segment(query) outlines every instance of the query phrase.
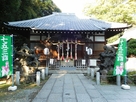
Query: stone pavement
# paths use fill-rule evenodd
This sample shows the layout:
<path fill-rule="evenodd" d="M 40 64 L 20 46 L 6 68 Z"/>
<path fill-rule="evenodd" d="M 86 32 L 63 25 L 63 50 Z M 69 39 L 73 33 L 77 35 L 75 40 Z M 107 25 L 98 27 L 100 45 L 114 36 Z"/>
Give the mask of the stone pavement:
<path fill-rule="evenodd" d="M 47 81 L 43 87 L 37 95 L 33 100 L 32 102 L 136 102 L 136 87 L 132 85 L 130 90 L 124 90 L 120 88 L 122 87 L 115 85 L 96 85 L 95 82 L 90 79 L 86 77 L 82 74 L 52 74 L 48 81 Z"/>

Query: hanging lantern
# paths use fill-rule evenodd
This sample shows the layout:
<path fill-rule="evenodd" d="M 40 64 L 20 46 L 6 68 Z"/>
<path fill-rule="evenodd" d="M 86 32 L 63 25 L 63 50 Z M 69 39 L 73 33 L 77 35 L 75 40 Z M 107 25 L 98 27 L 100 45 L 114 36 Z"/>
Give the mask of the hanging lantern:
<path fill-rule="evenodd" d="M 48 48 L 44 48 L 44 53 L 45 55 L 49 55 L 49 53 L 50 53 Z"/>
<path fill-rule="evenodd" d="M 86 50 L 88 55 L 92 55 L 92 49 L 91 48 L 87 48 L 87 50 Z"/>

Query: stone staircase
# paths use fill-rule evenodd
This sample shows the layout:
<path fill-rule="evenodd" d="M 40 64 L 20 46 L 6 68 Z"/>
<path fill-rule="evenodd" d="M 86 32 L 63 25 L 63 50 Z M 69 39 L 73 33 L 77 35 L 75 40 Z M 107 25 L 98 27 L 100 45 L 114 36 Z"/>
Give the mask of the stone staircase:
<path fill-rule="evenodd" d="M 87 70 L 49 70 L 49 74 L 87 74 Z"/>

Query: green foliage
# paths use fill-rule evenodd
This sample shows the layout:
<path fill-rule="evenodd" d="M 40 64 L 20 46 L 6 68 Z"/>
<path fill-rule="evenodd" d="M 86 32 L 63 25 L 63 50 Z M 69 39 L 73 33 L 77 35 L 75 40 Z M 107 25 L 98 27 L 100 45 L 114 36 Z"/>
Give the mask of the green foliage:
<path fill-rule="evenodd" d="M 128 43 L 128 57 L 132 56 L 136 56 L 136 39 L 131 39 Z"/>
<path fill-rule="evenodd" d="M 107 74 L 107 79 L 108 83 L 112 84 L 116 84 L 116 76 L 113 76 L 113 69 L 111 70 L 109 70 Z M 123 76 L 121 76 L 121 80 L 123 80 Z"/>
<path fill-rule="evenodd" d="M 136 22 L 136 11 L 135 6 L 136 8 L 136 4 L 135 0 L 124 0 L 126 1 L 122 0 L 97 0 L 97 1 L 96 5 L 92 4 L 93 5 L 87 5 L 89 6 L 85 7 L 84 12 L 87 16 L 95 17 L 99 19 L 115 22 L 119 22 L 123 23 L 134 24 L 135 26 Z"/>
<path fill-rule="evenodd" d="M 0 22 L 3 21 L 9 21 L 14 20 L 14 15 L 15 17 L 16 12 L 18 12 L 19 6 L 20 8 L 21 0 L 0 0 Z"/>
<path fill-rule="evenodd" d="M 18 52 L 18 50 L 20 50 L 24 43 L 28 44 L 29 43 L 29 39 L 28 39 L 25 37 L 21 35 L 18 35 L 14 37 L 14 46 Z"/>
<path fill-rule="evenodd" d="M 108 83 L 115 84 L 116 82 L 116 76 L 113 76 L 113 70 L 109 70 L 107 74 L 107 79 Z"/>
<path fill-rule="evenodd" d="M 32 19 L 33 18 L 44 16 L 51 14 L 53 13 L 51 12 L 61 12 L 59 8 L 51 1 L 53 0 L 0 0 L 0 33 L 5 33 L 2 27 L 3 26 L 3 22 L 15 21 L 20 20 Z"/>
<path fill-rule="evenodd" d="M 136 86 L 136 71 L 131 71 L 133 72 L 128 72 L 128 76 L 129 80 L 131 80 Z"/>
<path fill-rule="evenodd" d="M 15 19 L 14 18 L 16 14 L 16 11 L 17 13 L 20 6 L 21 0 L 0 0 L 0 33 L 3 33 L 4 31 L 3 27 L 1 26 L 3 26 L 3 22 L 11 21 Z"/>

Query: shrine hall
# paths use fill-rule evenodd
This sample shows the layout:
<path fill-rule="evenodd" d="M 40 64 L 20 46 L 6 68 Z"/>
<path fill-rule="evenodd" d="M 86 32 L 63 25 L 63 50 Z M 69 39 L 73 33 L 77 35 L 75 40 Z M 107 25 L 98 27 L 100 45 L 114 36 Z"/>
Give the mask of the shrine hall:
<path fill-rule="evenodd" d="M 122 32 L 129 27 L 127 24 L 123 23 L 110 22 L 99 20 L 94 18 L 79 16 L 75 14 L 71 13 L 53 13 L 53 14 L 46 16 L 38 18 L 26 20 L 12 22 L 8 22 L 8 24 L 4 24 L 9 32 L 15 34 L 13 35 L 20 34 L 28 38 L 30 43 L 28 44 L 31 49 L 35 49 L 36 53 L 40 54 L 39 60 L 54 59 L 58 61 L 64 61 L 66 62 L 73 61 L 73 62 L 79 59 L 97 59 L 99 58 L 99 54 L 103 51 L 103 47 L 106 43 L 106 39 L 115 35 Z M 44 54 L 45 47 L 46 49 L 46 53 L 48 52 L 48 54 Z"/>

